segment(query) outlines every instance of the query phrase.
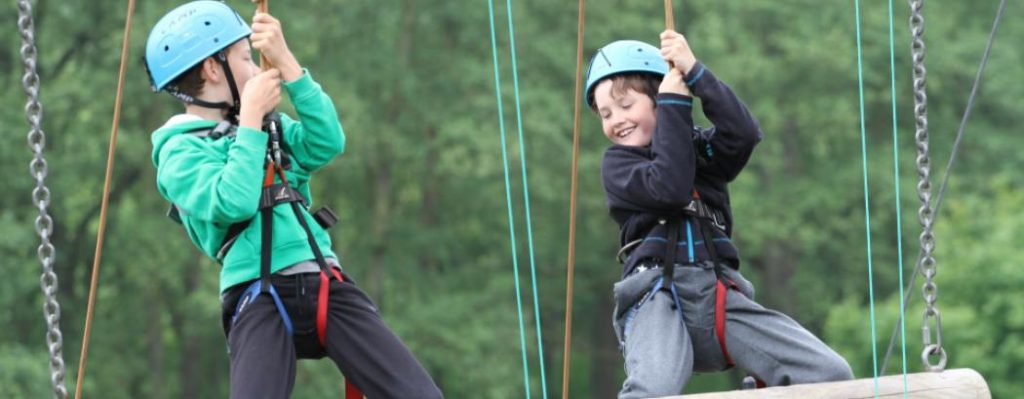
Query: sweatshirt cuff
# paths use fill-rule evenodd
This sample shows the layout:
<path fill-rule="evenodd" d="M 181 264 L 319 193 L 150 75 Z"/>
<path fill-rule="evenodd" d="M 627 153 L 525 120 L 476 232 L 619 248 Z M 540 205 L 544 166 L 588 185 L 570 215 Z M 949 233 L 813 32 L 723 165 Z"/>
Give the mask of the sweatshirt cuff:
<path fill-rule="evenodd" d="M 705 65 L 698 60 L 684 78 L 686 85 L 692 89 L 695 84 L 703 77 L 706 71 Z"/>
<path fill-rule="evenodd" d="M 310 72 L 305 68 L 303 68 L 303 73 L 301 77 L 295 80 L 288 82 L 284 82 L 283 86 L 293 100 L 301 98 L 318 92 L 318 86 L 311 76 Z"/>
<path fill-rule="evenodd" d="M 263 150 L 265 149 L 269 138 L 268 134 L 262 131 L 243 126 L 239 126 L 236 135 L 236 142 L 247 147 L 251 146 L 258 149 Z"/>
<path fill-rule="evenodd" d="M 656 98 L 656 102 L 658 106 L 667 105 L 676 105 L 688 107 L 692 107 L 692 97 L 686 95 L 675 93 L 659 93 Z"/>

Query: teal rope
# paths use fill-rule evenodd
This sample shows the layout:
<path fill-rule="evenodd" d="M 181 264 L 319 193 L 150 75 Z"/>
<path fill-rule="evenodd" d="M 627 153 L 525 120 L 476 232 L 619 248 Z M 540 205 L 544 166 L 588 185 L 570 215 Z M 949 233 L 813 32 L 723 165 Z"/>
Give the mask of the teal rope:
<path fill-rule="evenodd" d="M 894 27 L 893 19 L 893 1 L 889 0 L 889 7 L 888 12 L 889 22 L 891 93 L 893 141 L 894 174 L 896 221 L 897 246 L 900 311 L 901 344 L 903 365 L 902 369 L 904 382 L 904 398 L 908 397 L 908 388 L 906 343 L 904 295 L 903 268 L 902 221 L 900 180 L 899 167 L 899 143 L 896 94 Z"/>
<path fill-rule="evenodd" d="M 505 118 L 504 113 L 505 107 L 502 101 L 502 82 L 498 59 L 498 40 L 495 28 L 495 6 L 492 0 L 487 0 L 487 13 L 489 17 L 490 29 L 490 49 L 494 58 L 495 70 L 495 96 L 498 101 L 498 122 L 500 126 L 502 145 L 502 167 L 505 173 L 505 201 L 509 219 L 509 244 L 512 249 L 512 271 L 514 275 L 516 309 L 519 319 L 519 345 L 522 355 L 522 375 L 523 385 L 526 395 L 526 399 L 530 397 L 529 378 L 529 363 L 526 358 L 526 329 L 523 323 L 522 310 L 522 298 L 519 283 L 519 259 L 516 253 L 515 220 L 512 210 L 512 185 L 509 178 L 508 146 L 505 133 Z"/>
<path fill-rule="evenodd" d="M 876 398 L 879 392 L 878 373 L 878 360 L 876 344 L 876 334 L 873 280 L 873 274 L 870 219 L 870 193 L 868 185 L 868 171 L 867 154 L 863 71 L 860 11 L 860 0 L 855 0 L 856 38 L 859 103 L 860 111 L 860 132 L 862 155 L 865 220 L 867 259 L 869 290 L 871 338 L 875 394 Z"/>
<path fill-rule="evenodd" d="M 524 143 L 524 139 L 518 75 L 514 28 L 511 0 L 506 0 L 510 49 L 510 55 L 514 86 L 514 94 L 518 133 L 518 144 L 520 149 L 521 167 L 521 176 L 523 184 L 523 197 L 525 212 L 533 301 L 541 383 L 542 397 L 546 399 L 546 383 L 541 328 L 541 324 L 537 284 L 530 205 L 528 185 L 526 151 Z"/>

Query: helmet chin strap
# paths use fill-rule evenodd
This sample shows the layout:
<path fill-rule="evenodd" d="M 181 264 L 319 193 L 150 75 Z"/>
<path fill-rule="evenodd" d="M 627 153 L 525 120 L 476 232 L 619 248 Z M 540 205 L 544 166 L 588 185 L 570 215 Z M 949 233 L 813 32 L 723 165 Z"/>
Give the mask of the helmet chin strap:
<path fill-rule="evenodd" d="M 165 89 L 171 95 L 189 104 L 206 108 L 227 110 L 227 119 L 237 123 L 237 119 L 240 109 L 240 97 L 238 89 L 230 67 L 228 63 L 226 54 L 223 50 L 218 52 L 215 58 L 222 68 L 232 96 L 232 103 L 224 101 L 218 102 L 208 102 L 183 93 L 173 87 L 169 86 Z"/>

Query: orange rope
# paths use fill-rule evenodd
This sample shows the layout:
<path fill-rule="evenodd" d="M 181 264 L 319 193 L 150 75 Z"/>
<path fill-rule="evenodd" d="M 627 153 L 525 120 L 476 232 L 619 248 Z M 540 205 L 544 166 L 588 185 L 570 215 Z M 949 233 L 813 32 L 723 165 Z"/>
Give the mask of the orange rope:
<path fill-rule="evenodd" d="M 269 13 L 269 9 L 268 0 L 252 0 L 257 6 L 257 11 L 261 13 Z M 272 67 L 272 66 L 266 56 L 261 53 L 260 58 L 260 64 L 261 70 L 265 71 Z"/>
<path fill-rule="evenodd" d="M 675 30 L 674 17 L 673 7 L 672 0 L 664 0 L 665 16 L 665 24 L 667 30 Z M 674 68 L 674 63 L 670 61 L 668 63 L 670 68 Z"/>
<path fill-rule="evenodd" d="M 664 0 L 665 16 L 665 24 L 667 30 L 675 30 L 674 20 L 673 15 L 674 15 L 673 10 L 672 0 Z"/>
<path fill-rule="evenodd" d="M 103 241 L 105 233 L 106 219 L 116 144 L 120 118 L 125 77 L 133 12 L 135 7 L 135 0 L 128 0 L 128 5 L 122 47 L 112 126 L 105 175 L 101 204 L 100 217 L 91 278 L 83 340 L 76 383 L 75 398 L 81 398 L 93 316 L 102 254 Z"/>
<path fill-rule="evenodd" d="M 571 351 L 573 290 L 575 255 L 577 195 L 578 187 L 579 144 L 580 137 L 583 57 L 583 41 L 585 17 L 585 0 L 578 0 L 577 59 L 574 98 L 573 143 L 571 174 L 570 212 L 567 269 L 566 304 L 562 386 L 562 398 L 568 398 Z"/>

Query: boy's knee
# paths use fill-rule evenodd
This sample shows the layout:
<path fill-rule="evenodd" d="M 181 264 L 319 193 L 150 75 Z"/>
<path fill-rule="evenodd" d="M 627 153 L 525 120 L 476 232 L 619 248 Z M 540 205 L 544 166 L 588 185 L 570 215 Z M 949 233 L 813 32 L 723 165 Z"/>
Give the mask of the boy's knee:
<path fill-rule="evenodd" d="M 443 399 L 443 395 L 439 389 L 435 384 L 431 383 L 429 384 L 424 384 L 417 386 L 409 386 L 404 390 L 397 393 L 396 398 L 411 398 L 434 399 Z"/>
<path fill-rule="evenodd" d="M 854 377 L 852 370 L 848 363 L 842 357 L 834 353 L 829 356 L 827 361 L 820 365 L 820 381 L 815 382 L 827 382 L 852 380 Z"/>

